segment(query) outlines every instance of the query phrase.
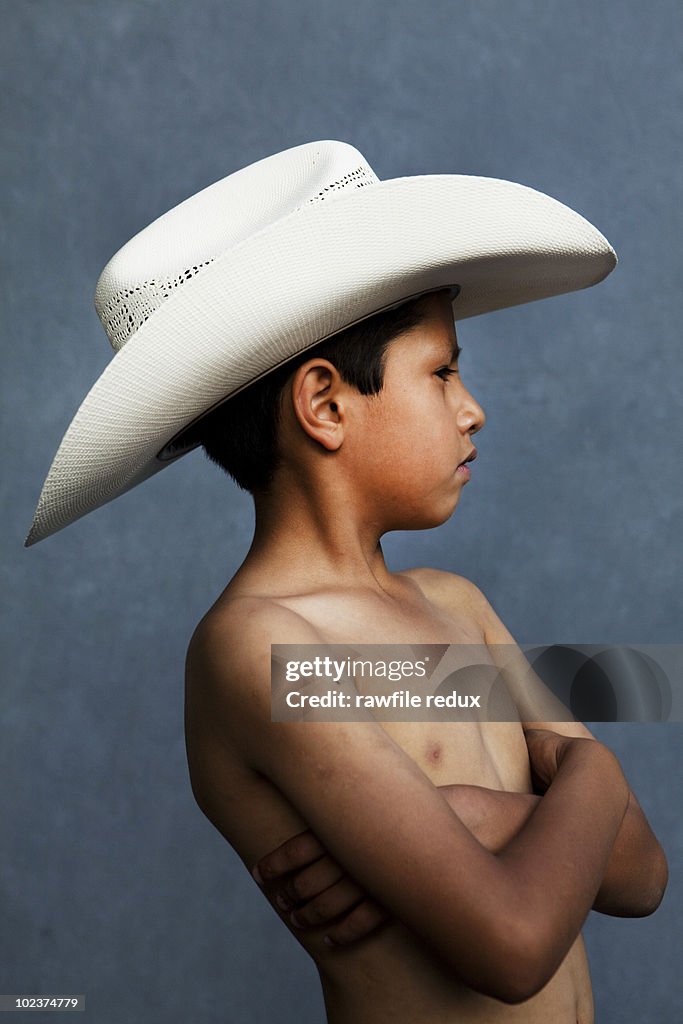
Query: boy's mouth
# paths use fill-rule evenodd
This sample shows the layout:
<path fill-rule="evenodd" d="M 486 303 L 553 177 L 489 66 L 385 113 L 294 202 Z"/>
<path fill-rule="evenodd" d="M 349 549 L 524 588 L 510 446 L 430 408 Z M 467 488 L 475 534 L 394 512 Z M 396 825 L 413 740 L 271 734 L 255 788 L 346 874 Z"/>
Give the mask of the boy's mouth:
<path fill-rule="evenodd" d="M 459 468 L 472 461 L 476 460 L 478 452 L 476 448 L 473 448 L 467 457 L 459 464 L 458 468 Z"/>
<path fill-rule="evenodd" d="M 473 461 L 477 456 L 477 451 L 474 447 L 469 454 L 458 466 L 456 470 L 456 474 L 459 474 L 465 478 L 465 480 L 470 480 L 470 471 L 467 463 Z"/>

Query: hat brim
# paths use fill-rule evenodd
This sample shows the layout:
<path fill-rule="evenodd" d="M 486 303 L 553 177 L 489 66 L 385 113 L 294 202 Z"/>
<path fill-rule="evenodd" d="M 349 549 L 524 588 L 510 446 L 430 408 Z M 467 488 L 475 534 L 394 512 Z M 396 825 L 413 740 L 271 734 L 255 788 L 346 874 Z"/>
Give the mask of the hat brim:
<path fill-rule="evenodd" d="M 303 206 L 231 248 L 176 290 L 149 318 L 114 357 L 88 393 L 67 430 L 48 473 L 25 546 L 33 545 L 144 481 L 170 463 L 158 457 L 169 441 L 219 402 L 305 349 L 386 307 L 425 291 L 460 285 L 452 310 L 458 320 L 588 287 L 604 279 L 617 263 L 615 251 L 593 225 L 563 204 L 529 187 L 497 179 L 457 175 L 427 175 L 390 179 Z"/>

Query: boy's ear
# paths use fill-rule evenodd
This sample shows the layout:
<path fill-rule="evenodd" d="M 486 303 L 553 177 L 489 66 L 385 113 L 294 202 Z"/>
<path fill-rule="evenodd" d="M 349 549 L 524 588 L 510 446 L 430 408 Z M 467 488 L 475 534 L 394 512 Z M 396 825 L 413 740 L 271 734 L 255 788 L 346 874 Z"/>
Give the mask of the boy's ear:
<path fill-rule="evenodd" d="M 292 397 L 294 413 L 303 430 L 313 439 L 330 451 L 336 450 L 341 446 L 344 435 L 344 423 L 345 413 L 342 395 L 342 383 L 338 372 L 332 364 L 325 360 L 311 360 L 297 369 L 292 385 Z"/>

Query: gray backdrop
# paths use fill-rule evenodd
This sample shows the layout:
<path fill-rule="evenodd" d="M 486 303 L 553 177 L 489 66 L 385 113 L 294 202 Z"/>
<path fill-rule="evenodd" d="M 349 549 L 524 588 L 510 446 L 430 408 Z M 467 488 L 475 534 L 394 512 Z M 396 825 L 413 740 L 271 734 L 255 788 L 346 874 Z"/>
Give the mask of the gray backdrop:
<path fill-rule="evenodd" d="M 443 0 L 236 2 L 213 0 L 4 0 L 0 5 L 2 41 L 3 592 L 0 993 L 86 993 L 89 1019 L 99 1022 L 320 1022 L 323 1010 L 314 967 L 269 908 L 229 847 L 194 807 L 186 772 L 182 730 L 183 656 L 193 626 L 239 565 L 250 541 L 251 503 L 196 452 L 121 499 L 26 552 L 21 546 L 49 462 L 80 400 L 109 360 L 109 347 L 92 307 L 95 280 L 107 260 L 131 235 L 188 195 L 255 159 L 321 137 L 356 144 L 380 176 L 459 172 L 510 178 L 551 193 L 595 222 L 619 252 L 620 267 L 598 288 L 465 322 L 460 331 L 465 379 L 488 413 L 471 482 L 452 521 L 429 533 L 391 535 L 384 545 L 390 566 L 431 565 L 461 573 L 479 583 L 521 643 L 681 643 L 681 334 L 681 9 L 677 1 Z M 679 725 L 599 727 L 598 735 L 614 747 L 669 854 L 673 877 L 665 903 L 652 919 L 624 921 L 592 915 L 587 927 L 599 1020 L 661 1023 L 679 1019 L 681 732 Z"/>

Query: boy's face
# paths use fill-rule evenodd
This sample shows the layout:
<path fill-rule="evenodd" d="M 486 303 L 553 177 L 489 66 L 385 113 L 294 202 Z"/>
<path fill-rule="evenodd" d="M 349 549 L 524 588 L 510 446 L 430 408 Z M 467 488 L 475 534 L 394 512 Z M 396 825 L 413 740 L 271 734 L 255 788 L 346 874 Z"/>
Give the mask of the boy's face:
<path fill-rule="evenodd" d="M 383 390 L 367 401 L 364 428 L 364 475 L 381 506 L 382 517 L 392 522 L 388 529 L 422 529 L 439 525 L 447 520 L 457 505 L 469 474 L 458 467 L 474 448 L 472 437 L 485 423 L 485 412 L 466 389 L 458 372 L 458 345 L 448 293 L 436 293 L 426 301 L 428 319 L 392 342 L 387 350 Z"/>

